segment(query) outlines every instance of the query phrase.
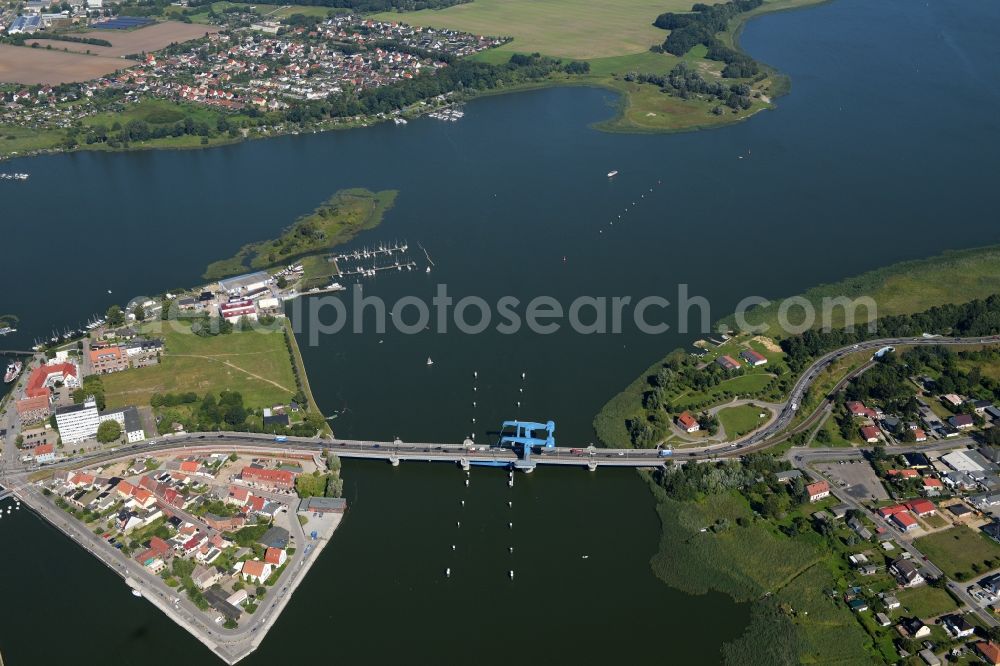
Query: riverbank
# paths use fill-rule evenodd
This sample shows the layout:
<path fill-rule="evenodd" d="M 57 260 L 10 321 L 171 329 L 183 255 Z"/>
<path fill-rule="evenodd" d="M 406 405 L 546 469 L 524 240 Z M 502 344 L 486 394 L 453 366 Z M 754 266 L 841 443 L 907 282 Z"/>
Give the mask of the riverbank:
<path fill-rule="evenodd" d="M 902 262 L 826 285 L 815 287 L 799 295 L 778 300 L 770 305 L 749 311 L 744 319 L 753 330 L 738 334 L 699 358 L 697 363 L 717 372 L 716 359 L 723 354 L 738 358 L 737 353 L 744 348 L 752 349 L 767 358 L 765 368 L 773 368 L 777 362 L 784 370 L 797 359 L 788 359 L 772 341 L 765 345 L 757 331 L 780 338 L 790 337 L 779 324 L 778 312 L 786 302 L 788 320 L 797 325 L 802 319 L 801 303 L 809 303 L 815 313 L 829 312 L 829 327 L 835 330 L 844 327 L 851 316 L 857 326 L 882 317 L 921 313 L 938 306 L 967 303 L 1000 294 L 1000 245 L 953 251 L 929 258 Z M 592 421 L 595 433 L 605 445 L 615 447 L 636 446 L 636 436 L 628 424 L 647 423 L 650 430 L 647 446 L 671 439 L 671 427 L 661 407 L 670 412 L 704 409 L 732 396 L 724 393 L 726 386 L 741 381 L 737 389 L 745 393 L 762 388 L 745 384 L 750 375 L 743 374 L 741 361 L 740 376 L 712 384 L 709 393 L 689 387 L 685 390 L 663 391 L 658 378 L 669 369 L 671 376 L 695 362 L 689 349 L 675 349 L 650 367 L 604 405 Z M 776 400 L 782 398 L 793 383 L 786 378 L 773 384 L 768 399 Z M 740 331 L 731 315 L 719 323 Z M 834 308 L 824 306 L 824 299 L 845 299 Z M 647 396 L 652 391 L 658 391 L 658 399 L 652 403 Z M 692 379 L 682 377 L 678 380 L 682 388 Z M 820 394 L 810 394 L 808 401 L 815 401 Z M 824 323 L 817 316 L 816 327 Z M 756 394 L 749 397 L 766 398 Z"/>
<path fill-rule="evenodd" d="M 589 68 L 589 73 L 553 72 L 544 80 L 479 92 L 452 93 L 449 102 L 458 103 L 481 97 L 559 86 L 589 85 L 613 91 L 620 96 L 613 117 L 595 124 L 594 128 L 602 131 L 626 133 L 665 133 L 710 129 L 744 121 L 762 110 L 774 108 L 776 99 L 790 91 L 789 78 L 763 63 L 762 75 L 749 79 L 720 79 L 724 63 L 706 58 L 707 49 L 700 44 L 682 56 L 648 50 L 638 52 L 620 51 L 638 46 L 638 41 L 648 40 L 648 47 L 656 46 L 668 32 L 653 29 L 607 46 L 591 57 L 582 58 Z M 72 145 L 65 130 L 36 130 L 0 125 L 0 159 L 87 150 L 114 152 L 163 149 L 184 150 L 215 147 L 245 141 L 295 134 L 359 128 L 392 121 L 395 116 L 379 114 L 314 121 L 308 125 L 286 124 L 278 128 L 250 128 L 238 133 L 173 136 L 129 142 L 126 146 L 103 143 Z M 710 81 L 720 80 L 732 84 L 746 83 L 752 91 L 747 108 L 730 108 L 716 99 L 703 99 L 697 95 L 686 98 L 665 94 L 660 86 L 627 79 L 631 75 L 663 77 L 680 63 L 687 63 Z M 739 36 L 749 19 L 770 13 L 812 6 L 826 0 L 768 0 L 764 5 L 734 17 L 717 39 L 740 53 Z M 503 63 L 522 49 L 515 36 L 514 41 L 505 46 L 476 54 L 470 59 L 495 64 Z M 163 100 L 147 99 L 116 115 L 122 124 L 131 119 L 148 121 L 144 106 L 155 107 L 158 114 L 167 103 Z M 545 36 L 561 46 L 538 49 L 544 54 L 579 48 L 580 37 L 562 37 L 543 30 Z M 433 111 L 421 103 L 398 112 L 401 117 L 413 119 Z M 483 34 L 504 34 L 511 26 L 504 20 L 498 20 Z M 433 10 L 427 23 L 440 27 L 448 10 Z M 656 11 L 667 9 L 687 11 L 686 0 L 676 0 L 667 7 L 657 7 Z M 86 119 L 84 125 L 88 127 L 114 118 L 106 114 Z M 633 11 L 628 20 L 652 22 L 655 12 L 648 16 Z M 211 116 L 213 112 L 206 107 L 193 109 L 194 116 Z M 418 19 L 424 12 L 406 12 L 405 19 Z M 401 19 L 390 13 L 375 17 Z M 237 125 L 240 114 L 232 115 Z M 484 5 L 491 0 L 476 0 Z"/>

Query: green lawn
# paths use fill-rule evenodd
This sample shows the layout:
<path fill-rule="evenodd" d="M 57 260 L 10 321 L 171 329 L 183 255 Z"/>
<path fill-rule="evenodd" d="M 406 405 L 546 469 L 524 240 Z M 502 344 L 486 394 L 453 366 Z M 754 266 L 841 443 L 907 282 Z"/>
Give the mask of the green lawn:
<path fill-rule="evenodd" d="M 974 566 L 980 570 L 985 571 L 1000 565 L 1000 544 L 979 532 L 966 526 L 958 526 L 947 530 L 916 539 L 914 543 L 930 560 L 945 572 L 948 576 L 957 580 L 966 580 L 973 577 L 976 573 Z"/>
<path fill-rule="evenodd" d="M 896 595 L 907 615 L 911 615 L 920 618 L 927 618 L 937 616 L 957 609 L 958 605 L 946 590 L 926 585 L 919 587 L 901 590 Z"/>
<path fill-rule="evenodd" d="M 109 374 L 102 377 L 109 408 L 127 405 L 148 405 L 151 394 L 158 393 L 193 391 L 200 395 L 227 389 L 241 392 L 248 407 L 264 407 L 287 402 L 297 390 L 290 357 L 281 327 L 271 332 L 245 331 L 211 337 L 200 337 L 183 331 L 190 330 L 181 322 L 164 322 L 163 328 L 166 350 L 159 365 Z M 182 330 L 174 331 L 175 325 Z"/>
<path fill-rule="evenodd" d="M 725 380 L 705 392 L 690 392 L 671 401 L 684 409 L 687 406 L 701 403 L 707 400 L 721 400 L 725 391 L 734 394 L 747 394 L 754 393 L 763 389 L 774 379 L 768 374 L 757 372 L 759 373 L 742 375 Z"/>
<path fill-rule="evenodd" d="M 761 424 L 767 422 L 767 417 L 763 418 L 758 417 L 762 413 L 770 414 L 768 409 L 747 405 L 743 405 L 723 409 L 718 412 L 718 418 L 725 431 L 727 439 L 732 440 L 757 429 Z"/>
<path fill-rule="evenodd" d="M 19 154 L 36 150 L 49 149 L 60 145 L 64 138 L 63 132 L 59 130 L 39 130 L 7 125 L 0 125 L 0 155 Z"/>

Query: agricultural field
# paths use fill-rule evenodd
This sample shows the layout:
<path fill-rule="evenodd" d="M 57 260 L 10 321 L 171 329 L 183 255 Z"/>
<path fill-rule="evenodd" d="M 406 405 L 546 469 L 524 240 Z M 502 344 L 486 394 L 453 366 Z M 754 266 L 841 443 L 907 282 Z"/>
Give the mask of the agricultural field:
<path fill-rule="evenodd" d="M 103 57 L 120 58 L 127 55 L 156 51 L 174 43 L 180 43 L 204 37 L 209 33 L 219 32 L 220 27 L 188 24 L 177 21 L 165 21 L 134 30 L 94 30 L 73 34 L 74 37 L 103 39 L 112 43 L 111 47 L 87 44 L 48 40 L 36 40 L 43 46 L 51 44 L 53 49 L 59 48 L 82 53 L 88 53 Z"/>
<path fill-rule="evenodd" d="M 966 526 L 956 527 L 916 539 L 913 544 L 950 577 L 960 581 L 972 578 L 979 572 L 1000 566 L 1000 544 L 981 533 Z"/>
<path fill-rule="evenodd" d="M 24 47 L 0 44 L 0 83 L 18 83 L 27 85 L 40 84 L 57 85 L 55 84 L 81 82 L 107 75 L 135 64 L 134 61 L 76 53 L 64 52 L 62 48 L 85 46 L 92 49 L 100 47 L 62 42 L 51 42 L 53 49 Z"/>
<path fill-rule="evenodd" d="M 102 376 L 108 406 L 112 408 L 127 405 L 149 405 L 153 393 L 183 392 L 192 391 L 200 395 L 228 390 L 240 392 L 247 407 L 261 407 L 286 403 L 297 391 L 291 356 L 286 345 L 282 326 L 267 332 L 253 330 L 239 331 L 212 337 L 203 337 L 191 334 L 189 326 L 180 321 L 162 323 L 162 332 L 158 334 L 159 323 L 146 324 L 145 331 L 164 337 L 166 350 L 159 365 L 123 371 Z"/>
<path fill-rule="evenodd" d="M 373 15 L 377 18 L 433 27 L 456 29 L 481 35 L 510 36 L 514 40 L 500 49 L 509 52 L 538 52 L 555 57 L 586 59 L 640 53 L 663 41 L 667 33 L 651 25 L 658 15 L 668 11 L 689 11 L 693 2 L 689 0 L 622 0 L 618 2 L 605 2 L 598 0 L 548 0 L 544 3 L 533 0 L 476 0 L 470 3 L 453 6 L 446 9 L 399 13 L 390 12 Z"/>

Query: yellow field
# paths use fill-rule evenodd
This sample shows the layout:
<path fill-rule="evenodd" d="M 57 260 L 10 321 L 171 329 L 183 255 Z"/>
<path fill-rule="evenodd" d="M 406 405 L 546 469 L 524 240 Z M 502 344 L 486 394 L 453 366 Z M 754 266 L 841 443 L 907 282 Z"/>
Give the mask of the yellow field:
<path fill-rule="evenodd" d="M 410 24 L 462 30 L 477 34 L 514 37 L 514 41 L 501 49 L 510 52 L 540 52 L 546 55 L 568 58 L 585 59 L 640 53 L 665 40 L 667 32 L 653 27 L 652 23 L 659 14 L 669 11 L 689 11 L 694 0 L 525 0 L 475 0 L 469 3 L 440 10 L 425 10 L 414 12 L 376 14 L 376 18 L 400 21 Z"/>

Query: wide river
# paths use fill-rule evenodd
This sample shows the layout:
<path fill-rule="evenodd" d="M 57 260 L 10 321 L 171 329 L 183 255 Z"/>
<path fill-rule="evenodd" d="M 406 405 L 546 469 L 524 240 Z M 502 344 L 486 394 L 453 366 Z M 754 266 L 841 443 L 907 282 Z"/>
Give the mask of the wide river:
<path fill-rule="evenodd" d="M 1000 5 L 979 0 L 932 2 L 838 0 L 809 9 L 772 15 L 749 23 L 742 38 L 750 53 L 792 75 L 793 91 L 773 110 L 726 129 L 664 136 L 606 135 L 589 127 L 612 113 L 613 95 L 598 89 L 555 89 L 476 100 L 457 124 L 426 119 L 347 132 L 279 138 L 206 151 L 60 155 L 8 162 L 0 170 L 31 172 L 27 183 L 0 183 L 4 288 L 0 312 L 20 315 L 22 332 L 3 340 L 3 348 L 23 346 L 129 297 L 196 283 L 205 266 L 250 240 L 270 236 L 342 187 L 395 188 L 400 196 L 381 227 L 357 239 L 356 247 L 400 238 L 424 245 L 434 262 L 433 272 L 395 273 L 364 282 L 366 293 L 394 302 L 407 294 L 429 299 L 442 283 L 453 297 L 552 296 L 566 305 L 577 296 L 663 296 L 675 303 L 679 284 L 710 301 L 714 321 L 747 295 L 779 296 L 902 259 L 997 242 L 1000 44 L 995 38 Z M 746 626 L 747 610 L 718 595 L 688 597 L 657 583 L 646 565 L 657 541 L 657 520 L 645 488 L 632 472 L 541 471 L 508 489 L 502 473 L 475 469 L 468 489 L 460 473 L 446 466 L 346 464 L 347 492 L 352 509 L 340 531 L 249 665 L 321 658 L 366 663 L 505 663 L 512 659 L 588 663 L 599 661 L 716 663 L 719 646 Z M 591 418 L 606 400 L 664 352 L 697 336 L 678 332 L 676 310 L 665 334 L 585 335 L 564 329 L 552 335 L 450 332 L 335 334 L 311 345 L 308 325 L 299 337 L 315 395 L 340 436 L 456 441 L 474 431 L 481 440 L 504 418 L 554 419 L 561 444 L 592 442 Z M 4 612 L 0 649 L 9 665 L 137 659 L 150 664 L 214 664 L 214 656 L 60 535 L 23 511 L 0 521 Z"/>

